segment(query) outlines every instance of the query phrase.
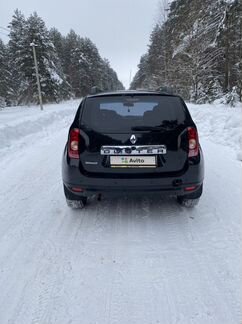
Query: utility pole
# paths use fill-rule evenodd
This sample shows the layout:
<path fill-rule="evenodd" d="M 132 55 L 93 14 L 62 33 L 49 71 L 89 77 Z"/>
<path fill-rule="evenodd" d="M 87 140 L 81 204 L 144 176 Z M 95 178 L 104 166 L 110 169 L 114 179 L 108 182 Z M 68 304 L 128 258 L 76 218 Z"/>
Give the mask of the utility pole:
<path fill-rule="evenodd" d="M 129 82 L 129 86 L 130 86 L 132 79 L 132 68 L 130 71 Z"/>
<path fill-rule="evenodd" d="M 40 109 L 43 110 L 43 104 L 42 99 L 41 88 L 39 76 L 37 60 L 36 56 L 36 52 L 35 48 L 36 46 L 33 41 L 30 45 L 31 47 L 32 45 L 34 60 L 36 74 L 36 78 L 38 90 L 39 101 L 40 105 Z"/>

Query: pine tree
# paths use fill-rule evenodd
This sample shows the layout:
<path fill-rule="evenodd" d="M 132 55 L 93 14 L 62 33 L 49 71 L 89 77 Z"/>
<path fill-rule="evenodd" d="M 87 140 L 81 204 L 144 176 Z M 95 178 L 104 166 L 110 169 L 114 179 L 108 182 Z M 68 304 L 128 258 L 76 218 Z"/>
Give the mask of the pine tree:
<path fill-rule="evenodd" d="M 63 65 L 64 59 L 64 38 L 60 32 L 55 28 L 51 28 L 49 32 L 49 36 L 51 41 L 53 44 L 55 48 L 56 53 L 62 65 Z"/>
<path fill-rule="evenodd" d="M 54 66 L 56 67 L 58 75 L 60 76 L 61 80 L 60 84 L 59 85 L 59 92 L 58 97 L 60 100 L 64 100 L 72 98 L 74 96 L 72 88 L 70 84 L 67 80 L 67 77 L 64 71 L 64 38 L 59 31 L 55 28 L 51 28 L 50 32 L 49 33 L 50 40 L 53 44 L 55 50 L 53 58 Z"/>
<path fill-rule="evenodd" d="M 16 11 L 12 21 L 10 24 L 10 40 L 9 45 L 13 67 L 12 74 L 16 71 L 16 80 L 14 77 L 15 89 L 17 85 L 18 80 L 18 90 L 16 93 L 18 103 L 27 104 L 25 103 L 38 103 L 38 95 L 35 70 L 33 57 L 33 53 L 31 43 L 35 45 L 40 78 L 43 101 L 46 102 L 58 101 L 70 97 L 71 92 L 68 84 L 65 79 L 61 64 L 44 22 L 36 13 L 33 13 L 26 21 L 20 12 Z"/>
<path fill-rule="evenodd" d="M 95 44 L 93 44 L 91 40 L 87 38 L 82 38 L 76 34 L 72 29 L 65 38 L 63 56 L 64 66 L 64 72 L 66 73 L 68 81 L 71 85 L 74 93 L 76 97 L 82 97 L 89 93 L 93 85 L 105 90 L 109 90 L 123 88 L 123 86 L 118 79 L 116 73 L 111 68 L 108 61 L 102 59 Z"/>
<path fill-rule="evenodd" d="M 0 40 L 0 107 L 5 107 L 5 106 L 10 104 L 10 98 L 12 93 L 12 89 L 10 87 L 10 73 L 8 69 L 9 65 L 8 62 L 8 52 L 7 45 L 6 47 L 1 39 Z"/>
<path fill-rule="evenodd" d="M 148 54 L 144 54 L 141 58 L 138 66 L 138 70 L 133 79 L 130 85 L 130 89 L 134 90 L 139 89 L 144 89 L 149 88 L 149 83 L 148 64 Z"/>
<path fill-rule="evenodd" d="M 36 77 L 34 69 L 33 62 L 32 49 L 30 45 L 33 41 L 36 47 L 36 52 L 38 64 L 43 100 L 47 102 L 50 101 L 60 101 L 60 87 L 64 82 L 62 74 L 60 70 L 60 64 L 58 67 L 58 58 L 53 44 L 50 39 L 49 33 L 47 29 L 43 20 L 35 13 L 28 18 L 27 23 L 27 34 L 25 38 L 26 54 L 23 63 L 23 68 L 29 84 L 26 95 L 29 101 L 29 96 L 33 97 L 37 102 L 37 91 L 35 77 Z"/>
<path fill-rule="evenodd" d="M 74 93 L 75 97 L 80 97 L 82 96 L 80 90 L 79 85 L 80 87 L 80 81 L 79 60 L 79 55 L 77 55 L 78 47 L 79 49 L 80 40 L 80 36 L 77 35 L 74 31 L 75 30 L 70 30 L 69 34 L 64 38 L 63 47 L 63 61 L 62 61 L 64 72 L 67 78 L 67 80 L 70 84 Z"/>
<path fill-rule="evenodd" d="M 241 101 L 242 91 L 242 2 L 237 0 L 227 3 L 226 6 L 226 10 L 225 14 L 224 25 L 219 39 L 220 45 L 223 49 L 223 60 L 221 66 L 224 76 L 223 88 L 225 93 L 229 92 L 233 92 L 235 86 Z"/>
<path fill-rule="evenodd" d="M 9 60 L 10 72 L 12 76 L 11 81 L 11 88 L 13 89 L 11 99 L 12 103 L 16 105 L 20 103 L 22 98 L 22 94 L 25 89 L 27 85 L 24 71 L 21 67 L 22 59 L 25 54 L 24 40 L 26 33 L 26 21 L 24 15 L 17 9 L 14 13 L 12 20 L 9 25 L 10 31 L 9 38 L 10 38 L 8 46 L 9 46 Z"/>
<path fill-rule="evenodd" d="M 101 89 L 105 91 L 107 90 L 107 91 L 123 90 L 124 88 L 122 84 L 118 79 L 116 72 L 112 69 L 108 60 L 104 58 L 101 63 Z"/>
<path fill-rule="evenodd" d="M 101 81 L 102 75 L 102 60 L 96 47 L 89 38 L 81 38 L 80 48 L 81 52 L 80 61 L 82 75 L 81 73 L 81 86 L 83 95 L 87 94 L 93 86 L 96 86 L 100 88 L 102 87 Z"/>

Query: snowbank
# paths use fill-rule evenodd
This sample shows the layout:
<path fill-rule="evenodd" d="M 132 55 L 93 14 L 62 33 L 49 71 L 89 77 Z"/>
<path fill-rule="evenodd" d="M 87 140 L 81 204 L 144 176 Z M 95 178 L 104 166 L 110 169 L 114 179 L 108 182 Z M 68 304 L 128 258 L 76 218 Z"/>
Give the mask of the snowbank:
<path fill-rule="evenodd" d="M 11 146 L 15 142 L 22 139 L 27 136 L 33 134 L 38 133 L 44 130 L 52 124 L 57 122 L 62 121 L 68 116 L 73 115 L 77 108 L 80 100 L 75 100 L 57 104 L 53 104 L 45 105 L 43 112 L 36 106 L 11 107 L 0 110 L 0 149 L 6 148 Z"/>
<path fill-rule="evenodd" d="M 233 108 L 220 104 L 206 104 L 202 105 L 188 104 L 189 109 L 193 118 L 197 125 L 199 132 L 200 137 L 204 137 L 208 138 L 212 142 L 221 144 L 235 149 L 238 160 L 242 160 L 242 103 Z"/>

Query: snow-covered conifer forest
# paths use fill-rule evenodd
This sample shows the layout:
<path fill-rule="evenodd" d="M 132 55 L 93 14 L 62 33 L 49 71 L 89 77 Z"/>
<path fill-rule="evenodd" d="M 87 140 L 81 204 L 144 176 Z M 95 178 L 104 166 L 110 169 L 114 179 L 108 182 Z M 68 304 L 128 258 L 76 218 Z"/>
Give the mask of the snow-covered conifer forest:
<path fill-rule="evenodd" d="M 221 102 L 228 103 L 233 106 L 236 101 L 242 101 L 242 0 L 176 0 L 171 2 L 163 1 L 160 14 L 160 22 L 156 24 L 150 36 L 150 42 L 147 52 L 141 57 L 138 70 L 131 84 L 131 89 L 148 88 L 152 89 L 167 85 L 172 88 L 187 100 L 196 103 L 210 103 L 217 100 Z"/>
<path fill-rule="evenodd" d="M 93 42 L 88 38 L 79 36 L 73 29 L 64 37 L 55 27 L 48 30 L 43 20 L 35 12 L 27 18 L 18 10 L 16 10 L 9 25 L 9 42 L 5 45 L 0 38 L 0 107 L 38 103 L 38 95 L 34 62 L 32 48 L 30 44 L 34 42 L 36 46 L 36 50 L 42 94 L 44 102 L 57 102 L 73 98 L 79 98 L 87 94 L 90 90 L 92 86 L 97 86 L 102 89 L 107 90 L 112 90 L 123 89 L 123 85 L 118 79 L 116 72 L 112 69 L 107 59 L 101 57 L 97 48 Z"/>

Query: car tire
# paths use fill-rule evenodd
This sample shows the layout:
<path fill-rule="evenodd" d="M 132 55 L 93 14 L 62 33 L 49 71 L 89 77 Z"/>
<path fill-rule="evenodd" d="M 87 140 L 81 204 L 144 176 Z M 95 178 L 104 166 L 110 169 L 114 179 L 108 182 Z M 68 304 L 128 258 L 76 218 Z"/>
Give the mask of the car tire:
<path fill-rule="evenodd" d="M 203 184 L 201 184 L 199 188 L 194 192 L 193 193 L 180 196 L 177 196 L 177 200 L 179 204 L 185 207 L 190 208 L 191 208 L 197 205 L 202 194 L 203 190 Z"/>
<path fill-rule="evenodd" d="M 85 206 L 87 202 L 87 197 L 82 197 L 78 200 L 74 200 L 66 199 L 67 206 L 73 209 L 83 209 Z"/>
<path fill-rule="evenodd" d="M 192 208 L 197 205 L 200 199 L 199 198 L 193 199 L 188 199 L 184 197 L 180 196 L 176 198 L 178 199 L 177 200 L 179 204 L 183 206 L 188 208 Z"/>
<path fill-rule="evenodd" d="M 87 197 L 85 196 L 80 196 L 76 195 L 72 192 L 63 184 L 64 188 L 64 192 L 66 199 L 67 206 L 73 209 L 82 209 L 86 206 L 87 202 Z"/>

